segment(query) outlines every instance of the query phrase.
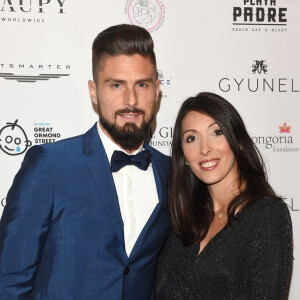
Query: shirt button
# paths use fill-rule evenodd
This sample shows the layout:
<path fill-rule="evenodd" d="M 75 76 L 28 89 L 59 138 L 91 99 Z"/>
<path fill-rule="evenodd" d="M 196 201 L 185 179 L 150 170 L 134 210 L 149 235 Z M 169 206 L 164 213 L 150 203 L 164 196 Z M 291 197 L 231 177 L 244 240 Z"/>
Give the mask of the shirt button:
<path fill-rule="evenodd" d="M 124 271 L 124 275 L 128 275 L 130 270 L 127 266 Z"/>

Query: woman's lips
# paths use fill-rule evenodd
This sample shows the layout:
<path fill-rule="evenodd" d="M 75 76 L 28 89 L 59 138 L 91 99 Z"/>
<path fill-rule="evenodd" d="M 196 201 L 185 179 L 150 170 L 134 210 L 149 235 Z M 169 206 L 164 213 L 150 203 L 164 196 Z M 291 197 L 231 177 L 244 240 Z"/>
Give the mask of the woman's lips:
<path fill-rule="evenodd" d="M 202 170 L 208 171 L 212 170 L 216 168 L 220 160 L 221 159 L 212 159 L 208 160 L 205 160 L 200 162 L 199 164 Z"/>

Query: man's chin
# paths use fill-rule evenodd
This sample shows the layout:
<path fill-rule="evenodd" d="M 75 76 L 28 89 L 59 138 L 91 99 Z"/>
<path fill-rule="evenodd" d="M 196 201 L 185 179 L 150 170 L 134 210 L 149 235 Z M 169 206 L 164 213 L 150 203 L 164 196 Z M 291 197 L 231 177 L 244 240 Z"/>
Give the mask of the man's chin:
<path fill-rule="evenodd" d="M 120 132 L 127 132 L 129 133 L 140 132 L 141 130 L 142 125 L 141 124 L 137 124 L 134 122 L 127 122 L 125 123 L 121 126 L 116 126 Z"/>
<path fill-rule="evenodd" d="M 113 141 L 118 144 L 124 149 L 129 150 L 134 150 L 138 148 L 148 136 L 150 126 L 152 119 L 148 122 L 145 122 L 144 118 L 142 118 L 136 122 L 132 121 L 125 122 L 118 116 L 113 124 L 109 122 L 100 114 L 100 123 L 107 132 Z"/>

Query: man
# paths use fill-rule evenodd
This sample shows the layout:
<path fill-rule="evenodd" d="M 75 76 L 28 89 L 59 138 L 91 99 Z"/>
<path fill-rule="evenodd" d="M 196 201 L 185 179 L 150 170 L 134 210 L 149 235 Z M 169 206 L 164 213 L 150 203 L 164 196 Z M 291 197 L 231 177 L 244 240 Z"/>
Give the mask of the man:
<path fill-rule="evenodd" d="M 8 194 L 0 226 L 0 299 L 10 300 L 19 299 L 52 299 L 67 300 L 71 299 L 112 300 L 117 299 L 140 300 L 153 299 L 157 257 L 162 247 L 169 230 L 169 219 L 167 209 L 167 187 L 166 180 L 169 170 L 169 161 L 167 157 L 143 143 L 155 113 L 155 105 L 159 96 L 160 83 L 157 77 L 156 63 L 151 36 L 145 29 L 131 25 L 119 25 L 109 28 L 99 34 L 93 42 L 93 81 L 89 81 L 89 90 L 92 101 L 98 108 L 99 121 L 84 135 L 60 141 L 56 143 L 33 147 L 29 150 Z"/>

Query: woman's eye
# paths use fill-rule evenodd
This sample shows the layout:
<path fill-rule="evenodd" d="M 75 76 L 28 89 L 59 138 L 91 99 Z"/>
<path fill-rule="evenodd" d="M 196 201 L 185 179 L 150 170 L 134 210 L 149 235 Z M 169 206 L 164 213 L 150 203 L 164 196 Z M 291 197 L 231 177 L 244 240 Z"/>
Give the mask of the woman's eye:
<path fill-rule="evenodd" d="M 186 138 L 186 142 L 188 143 L 192 143 L 191 142 L 195 141 L 195 136 L 189 136 Z"/>
<path fill-rule="evenodd" d="M 213 131 L 215 132 L 213 134 L 217 136 L 222 135 L 223 135 L 223 133 L 221 129 L 217 129 Z"/>

